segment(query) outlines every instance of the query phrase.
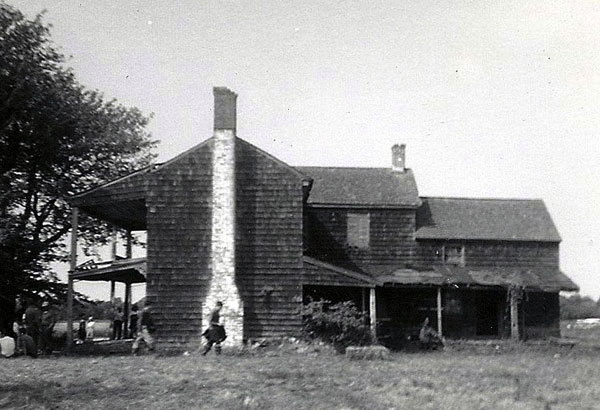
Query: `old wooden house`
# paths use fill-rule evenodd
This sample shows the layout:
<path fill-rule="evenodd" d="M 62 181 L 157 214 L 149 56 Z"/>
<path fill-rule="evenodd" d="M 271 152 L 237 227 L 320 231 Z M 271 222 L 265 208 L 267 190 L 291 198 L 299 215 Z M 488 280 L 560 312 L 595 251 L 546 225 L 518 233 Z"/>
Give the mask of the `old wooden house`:
<path fill-rule="evenodd" d="M 129 232 L 142 230 L 147 232 L 147 258 L 115 260 L 101 265 L 77 267 L 76 255 L 73 251 L 69 284 L 76 280 L 120 281 L 128 284 L 145 281 L 147 297 L 153 303 L 160 345 L 166 349 L 199 343 L 208 312 L 218 299 L 223 301 L 229 343 L 296 334 L 301 328 L 300 305 L 310 299 L 351 300 L 370 314 L 372 330 L 382 342 L 392 345 L 412 334 L 426 316 L 444 336 L 462 338 L 489 337 L 542 337 L 559 334 L 559 291 L 578 289 L 559 269 L 559 235 L 542 200 L 515 200 L 420 197 L 412 170 L 405 168 L 405 146 L 393 146 L 390 168 L 292 167 L 236 136 L 236 94 L 225 88 L 214 88 L 214 136 L 169 161 L 136 172 L 71 198 L 75 234 L 79 210 Z"/>

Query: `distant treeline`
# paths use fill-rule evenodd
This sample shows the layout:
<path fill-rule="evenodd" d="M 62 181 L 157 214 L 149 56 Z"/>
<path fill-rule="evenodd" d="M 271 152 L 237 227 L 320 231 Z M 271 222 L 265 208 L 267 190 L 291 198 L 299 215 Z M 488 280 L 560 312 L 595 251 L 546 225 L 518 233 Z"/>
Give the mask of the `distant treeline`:
<path fill-rule="evenodd" d="M 582 297 L 581 295 L 577 294 L 569 297 L 560 296 L 561 319 L 582 319 L 587 318 L 600 317 L 600 301 L 595 301 L 591 298 L 586 296 Z"/>

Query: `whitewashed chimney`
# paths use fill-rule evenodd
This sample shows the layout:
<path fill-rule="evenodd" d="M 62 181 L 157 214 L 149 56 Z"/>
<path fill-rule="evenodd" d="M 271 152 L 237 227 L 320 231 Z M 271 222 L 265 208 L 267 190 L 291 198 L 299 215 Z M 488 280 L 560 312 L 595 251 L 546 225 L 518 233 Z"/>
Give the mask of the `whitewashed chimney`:
<path fill-rule="evenodd" d="M 406 144 L 396 144 L 392 146 L 392 170 L 399 172 L 406 172 L 405 158 L 405 154 Z"/>
<path fill-rule="evenodd" d="M 212 165 L 212 232 L 211 251 L 212 273 L 208 293 L 203 306 L 203 317 L 205 325 L 218 300 L 224 304 L 220 315 L 228 335 L 225 345 L 240 345 L 243 340 L 243 304 L 236 284 L 235 237 L 236 204 L 235 165 L 236 113 L 237 94 L 224 87 L 215 87 L 213 91 L 214 97 L 214 133 Z"/>

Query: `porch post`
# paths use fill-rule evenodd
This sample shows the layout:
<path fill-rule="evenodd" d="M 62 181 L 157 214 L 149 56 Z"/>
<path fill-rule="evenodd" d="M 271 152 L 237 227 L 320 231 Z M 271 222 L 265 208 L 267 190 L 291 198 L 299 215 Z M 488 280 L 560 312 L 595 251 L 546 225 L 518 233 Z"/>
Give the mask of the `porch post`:
<path fill-rule="evenodd" d="M 126 239 L 126 257 L 127 259 L 131 259 L 132 257 L 132 234 L 131 230 L 127 230 Z"/>
<path fill-rule="evenodd" d="M 373 288 L 370 288 L 369 307 L 370 324 L 372 337 L 375 341 L 377 339 L 376 318 L 376 290 L 373 286 Z"/>
<path fill-rule="evenodd" d="M 116 257 L 117 251 L 117 231 L 116 227 L 113 226 L 111 229 L 111 261 L 114 261 L 118 258 Z"/>
<path fill-rule="evenodd" d="M 114 306 L 115 294 L 115 281 L 113 280 L 109 283 L 111 284 L 110 291 L 110 301 Z"/>
<path fill-rule="evenodd" d="M 68 275 L 67 304 L 67 333 L 66 337 L 67 343 L 66 350 L 70 353 L 73 342 L 73 282 L 72 275 L 77 266 L 77 242 L 78 220 L 78 207 L 72 207 L 71 236 L 71 244 L 70 265 L 70 269 Z"/>
<path fill-rule="evenodd" d="M 442 337 L 442 292 L 441 294 L 442 288 L 438 286 L 437 291 L 437 327 L 439 336 Z"/>
<path fill-rule="evenodd" d="M 518 302 L 519 302 L 517 293 L 513 289 L 509 288 L 510 307 L 511 329 L 511 338 L 514 340 L 520 340 L 519 327 L 519 315 Z"/>
<path fill-rule="evenodd" d="M 129 313 L 130 309 L 129 308 L 131 296 L 131 283 L 125 283 L 125 300 L 123 310 L 123 325 L 124 329 L 122 334 L 125 335 L 127 334 L 128 327 Z"/>

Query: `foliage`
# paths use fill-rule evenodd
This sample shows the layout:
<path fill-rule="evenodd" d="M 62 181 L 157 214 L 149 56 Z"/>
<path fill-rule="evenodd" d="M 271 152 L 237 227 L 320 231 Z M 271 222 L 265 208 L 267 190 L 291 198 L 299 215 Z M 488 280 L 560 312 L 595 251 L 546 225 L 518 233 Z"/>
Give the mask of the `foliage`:
<path fill-rule="evenodd" d="M 583 298 L 580 294 L 576 294 L 569 297 L 560 296 L 561 319 L 579 319 L 600 317 L 600 299 L 597 303 L 589 297 L 585 296 Z"/>
<path fill-rule="evenodd" d="M 344 351 L 347 346 L 354 345 L 362 346 L 372 343 L 368 317 L 366 314 L 358 310 L 353 303 L 349 301 L 331 304 L 328 301 L 320 300 L 318 301 L 313 301 L 303 306 L 302 310 L 303 320 L 303 337 L 309 340 L 321 340 L 331 344 L 339 351 Z"/>
<path fill-rule="evenodd" d="M 0 259 L 1 273 L 0 326 L 10 323 L 16 294 L 23 294 L 34 298 L 43 296 L 55 299 L 64 296 L 65 285 L 58 282 L 56 275 L 49 271 L 49 263 L 66 258 L 63 238 L 70 228 L 70 206 L 64 199 L 104 181 L 121 176 L 150 163 L 154 157 L 152 150 L 156 144 L 145 130 L 149 119 L 136 108 L 127 108 L 112 100 L 107 100 L 100 92 L 88 90 L 78 83 L 72 70 L 65 66 L 65 58 L 50 39 L 49 26 L 43 23 L 41 14 L 31 21 L 12 7 L 0 1 Z M 105 241 L 103 225 L 84 216 L 81 220 L 84 241 Z"/>

